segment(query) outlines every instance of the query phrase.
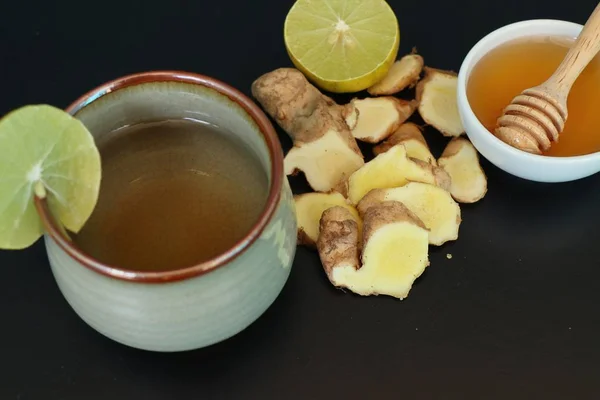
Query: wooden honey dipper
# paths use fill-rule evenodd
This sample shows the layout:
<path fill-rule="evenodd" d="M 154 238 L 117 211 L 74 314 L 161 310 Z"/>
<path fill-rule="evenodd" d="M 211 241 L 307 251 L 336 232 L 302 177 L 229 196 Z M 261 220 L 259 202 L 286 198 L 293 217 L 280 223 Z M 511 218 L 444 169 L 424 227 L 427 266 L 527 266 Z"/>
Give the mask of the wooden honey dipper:
<path fill-rule="evenodd" d="M 504 142 L 514 147 L 530 153 L 539 154 L 549 149 L 553 142 L 558 141 L 559 134 L 563 131 L 568 115 L 567 106 L 567 99 L 572 86 L 583 70 L 600 50 L 600 2 L 587 21 L 577 39 L 555 72 L 542 84 L 525 90 L 514 98 L 510 104 L 503 110 L 502 116 L 498 118 L 494 134 Z"/>

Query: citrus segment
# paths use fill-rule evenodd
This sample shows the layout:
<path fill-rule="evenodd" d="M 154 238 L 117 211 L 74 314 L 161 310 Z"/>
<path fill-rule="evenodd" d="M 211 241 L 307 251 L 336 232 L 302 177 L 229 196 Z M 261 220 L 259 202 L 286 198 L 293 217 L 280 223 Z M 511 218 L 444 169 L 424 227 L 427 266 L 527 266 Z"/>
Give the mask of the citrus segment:
<path fill-rule="evenodd" d="M 318 86 L 331 92 L 357 92 L 372 86 L 385 76 L 397 56 L 400 34 L 397 20 L 393 11 L 384 0 L 297 0 L 287 15 L 284 28 L 284 38 L 287 51 L 294 65 Z"/>
<path fill-rule="evenodd" d="M 9 249 L 19 249 L 27 247 L 34 243 L 44 232 L 33 202 L 34 195 L 45 196 L 51 212 L 69 231 L 78 232 L 91 214 L 97 201 L 101 175 L 101 164 L 100 157 L 92 136 L 81 122 L 60 109 L 47 105 L 32 105 L 23 107 L 11 112 L 0 120 L 0 248 Z"/>

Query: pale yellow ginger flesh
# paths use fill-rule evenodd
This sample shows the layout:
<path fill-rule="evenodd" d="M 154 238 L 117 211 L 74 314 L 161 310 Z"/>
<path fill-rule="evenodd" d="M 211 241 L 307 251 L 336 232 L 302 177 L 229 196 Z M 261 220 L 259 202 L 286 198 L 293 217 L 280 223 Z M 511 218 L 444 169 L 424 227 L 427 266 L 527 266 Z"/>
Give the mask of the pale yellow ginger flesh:
<path fill-rule="evenodd" d="M 388 151 L 377 156 L 351 175 L 348 180 L 348 198 L 352 204 L 357 204 L 367 193 L 373 189 L 382 188 L 390 188 L 402 186 L 410 181 L 434 184 L 445 188 L 449 186 L 448 175 L 440 169 L 422 161 L 409 158 L 404 146 L 402 144 L 391 147 Z"/>
<path fill-rule="evenodd" d="M 358 120 L 359 114 L 359 110 L 355 107 L 353 103 L 351 101 L 346 107 L 344 115 L 345 121 L 350 130 L 352 130 L 356 127 Z"/>
<path fill-rule="evenodd" d="M 334 269 L 339 268 L 357 271 L 360 267 L 359 254 L 360 239 L 359 228 L 354 216 L 347 208 L 340 206 L 334 206 L 324 211 L 320 219 L 320 231 L 317 242 L 317 247 L 320 259 L 324 270 L 328 278 L 333 285 L 337 287 L 346 287 L 343 282 L 339 282 L 335 281 L 333 274 Z"/>
<path fill-rule="evenodd" d="M 437 162 L 431 152 L 419 126 L 411 122 L 406 122 L 398 127 L 394 133 L 383 142 L 373 147 L 373 154 L 378 155 L 388 150 L 392 147 L 398 144 L 403 144 L 409 157 L 423 161 L 436 166 Z"/>
<path fill-rule="evenodd" d="M 293 68 L 280 68 L 259 77 L 252 85 L 252 94 L 263 108 L 292 139 L 294 146 L 285 157 L 285 173 L 289 175 L 302 171 L 311 187 L 317 191 L 328 192 L 365 163 L 363 157 L 346 121 L 351 115 L 356 113 L 352 105 L 341 106 L 323 94 L 305 78 L 301 72 Z"/>
<path fill-rule="evenodd" d="M 363 158 L 350 149 L 336 131 L 331 130 L 317 140 L 312 142 L 306 143 L 298 147 L 294 146 L 286 155 L 284 161 L 284 170 L 287 175 L 292 175 L 300 171 L 304 172 L 307 181 L 313 190 L 321 192 L 328 192 L 337 187 L 344 178 L 350 175 L 364 165 Z"/>
<path fill-rule="evenodd" d="M 363 240 L 361 256 L 361 266 L 358 270 L 352 258 L 348 256 L 344 258 L 338 257 L 340 261 L 330 266 L 328 275 L 331 281 L 335 286 L 345 288 L 359 295 L 365 296 L 376 295 L 387 295 L 402 299 L 407 297 L 415 280 L 422 274 L 429 264 L 428 253 L 428 232 L 422 222 L 405 206 L 401 203 L 393 201 L 388 201 L 377 204 L 366 211 L 363 221 Z M 352 240 L 347 240 L 348 244 L 352 244 Z M 347 251 L 349 255 L 355 253 Z"/>
<path fill-rule="evenodd" d="M 324 193 L 313 192 L 294 196 L 298 229 L 298 242 L 302 245 L 315 246 L 319 235 L 319 226 L 321 217 L 324 211 L 335 206 L 339 206 L 348 210 L 358 225 L 360 230 L 362 223 L 357 211 L 353 206 L 349 205 L 347 201 L 342 194 L 336 192 Z"/>
<path fill-rule="evenodd" d="M 418 83 L 416 91 L 416 97 L 419 102 L 418 111 L 424 121 L 435 128 L 445 136 L 457 137 L 464 133 L 464 129 L 459 115 L 457 101 L 457 75 L 452 72 L 425 67 L 425 77 Z"/>
<path fill-rule="evenodd" d="M 457 240 L 461 221 L 461 211 L 459 205 L 446 190 L 434 185 L 416 182 L 411 182 L 401 187 L 388 189 L 375 189 L 368 193 L 356 207 L 362 216 L 371 207 L 385 201 L 397 201 L 403 204 L 421 220 L 429 231 L 429 244 L 439 246 L 449 241 Z"/>
<path fill-rule="evenodd" d="M 444 169 L 451 176 L 450 192 L 453 198 L 457 201 L 463 203 L 473 203 L 482 199 L 487 192 L 487 179 L 483 170 L 480 165 L 478 152 L 467 138 L 453 138 L 447 145 L 438 161 L 438 165 Z"/>
<path fill-rule="evenodd" d="M 408 101 L 389 96 L 384 97 L 357 99 L 353 99 L 350 104 L 358 111 L 358 117 L 355 125 L 351 132 L 355 139 L 368 143 L 377 143 L 385 139 L 390 135 L 413 114 L 417 106 L 416 101 Z M 348 124 L 353 122 L 351 118 Z"/>
<path fill-rule="evenodd" d="M 424 60 L 419 54 L 408 54 L 393 64 L 388 73 L 383 79 L 371 87 L 367 89 L 368 93 L 372 95 L 393 95 L 413 85 L 418 81 L 424 65 Z"/>

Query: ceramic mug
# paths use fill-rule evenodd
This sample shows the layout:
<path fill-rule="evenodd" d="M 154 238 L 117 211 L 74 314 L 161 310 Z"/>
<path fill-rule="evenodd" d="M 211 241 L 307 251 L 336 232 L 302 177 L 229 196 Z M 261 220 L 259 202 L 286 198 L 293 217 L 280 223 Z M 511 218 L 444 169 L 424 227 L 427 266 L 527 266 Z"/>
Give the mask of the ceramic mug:
<path fill-rule="evenodd" d="M 269 179 L 269 192 L 265 207 L 257 222 L 244 238 L 223 254 L 201 264 L 177 270 L 142 272 L 104 264 L 87 255 L 61 232 L 43 200 L 37 200 L 36 204 L 47 233 L 44 240 L 51 268 L 60 290 L 75 312 L 94 329 L 117 342 L 140 349 L 156 351 L 181 351 L 201 348 L 226 339 L 242 331 L 260 316 L 276 299 L 288 278 L 296 250 L 296 223 L 293 196 L 283 171 L 283 153 L 273 126 L 257 105 L 239 91 L 212 78 L 191 73 L 172 71 L 160 71 L 131 75 L 107 83 L 82 96 L 67 108 L 68 112 L 82 121 L 96 138 L 123 126 L 152 120 L 186 118 L 200 119 L 223 128 L 236 135 L 256 154 Z"/>

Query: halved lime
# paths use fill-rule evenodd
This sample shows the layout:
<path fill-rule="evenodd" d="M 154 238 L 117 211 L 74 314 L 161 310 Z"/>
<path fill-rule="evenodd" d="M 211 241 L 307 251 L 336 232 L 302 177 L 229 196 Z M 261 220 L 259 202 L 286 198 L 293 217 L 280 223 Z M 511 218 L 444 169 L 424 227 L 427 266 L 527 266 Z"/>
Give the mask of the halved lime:
<path fill-rule="evenodd" d="M 60 109 L 47 105 L 28 105 L 9 113 L 0 120 L 0 249 L 20 249 L 30 246 L 43 234 L 43 228 L 34 204 L 34 195 L 47 198 L 49 208 L 56 219 L 72 232 L 78 232 L 90 216 L 97 202 L 101 176 L 101 165 L 100 156 L 91 134 L 81 122 Z"/>
<path fill-rule="evenodd" d="M 397 57 L 400 37 L 397 19 L 392 9 L 384 0 L 297 0 L 290 10 L 286 18 L 284 28 L 284 38 L 287 51 L 294 65 L 319 87 L 330 92 L 357 92 L 367 88 L 382 80 Z"/>

